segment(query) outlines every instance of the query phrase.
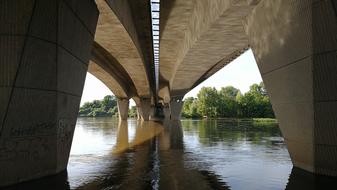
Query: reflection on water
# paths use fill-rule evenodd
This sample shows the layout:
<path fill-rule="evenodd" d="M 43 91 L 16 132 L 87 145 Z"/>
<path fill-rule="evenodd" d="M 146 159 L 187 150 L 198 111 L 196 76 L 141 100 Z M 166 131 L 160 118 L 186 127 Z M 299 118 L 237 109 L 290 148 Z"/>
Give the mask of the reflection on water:
<path fill-rule="evenodd" d="M 115 153 L 113 154 L 122 153 L 128 149 L 132 148 L 138 145 L 150 140 L 159 134 L 163 131 L 163 126 L 158 124 L 154 122 L 146 122 L 140 123 L 140 121 L 139 120 L 137 126 L 135 129 L 135 134 L 136 134 L 133 138 L 131 142 L 129 142 L 129 138 L 128 131 L 129 131 L 128 126 L 126 121 L 122 121 L 118 123 L 117 135 L 116 144 L 111 152 Z"/>
<path fill-rule="evenodd" d="M 202 189 L 303 189 L 335 189 L 337 183 L 334 178 L 318 177 L 296 169 L 292 169 L 292 165 L 287 150 L 277 126 L 270 124 L 255 124 L 233 120 L 187 120 L 180 122 L 166 122 L 162 123 L 148 122 L 141 122 L 134 120 L 119 123 L 115 120 L 110 118 L 79 118 L 77 124 L 67 172 L 51 177 L 6 188 L 10 189 L 86 189 L 90 190 L 97 189 L 189 189 L 197 190 Z"/>

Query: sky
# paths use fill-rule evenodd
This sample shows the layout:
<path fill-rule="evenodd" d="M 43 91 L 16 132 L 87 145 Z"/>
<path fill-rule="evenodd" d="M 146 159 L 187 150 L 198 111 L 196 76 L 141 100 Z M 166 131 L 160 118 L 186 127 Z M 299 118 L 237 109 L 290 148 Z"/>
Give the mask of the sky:
<path fill-rule="evenodd" d="M 243 54 L 226 66 L 213 75 L 186 94 L 185 97 L 196 97 L 199 90 L 203 87 L 214 87 L 218 89 L 222 87 L 229 86 L 233 86 L 236 88 L 240 89 L 241 92 L 244 93 L 248 91 L 250 86 L 255 83 L 261 83 L 262 79 L 255 60 L 252 52 L 253 51 L 249 50 Z M 87 75 L 83 92 L 81 103 L 81 105 L 86 102 L 90 101 L 103 99 L 104 96 L 113 94 L 102 82 L 89 73 Z M 135 105 L 131 99 L 130 106 Z"/>
<path fill-rule="evenodd" d="M 190 96 L 196 97 L 197 94 L 202 87 L 214 87 L 219 90 L 221 87 L 232 86 L 239 89 L 243 93 L 247 92 L 252 84 L 257 83 L 261 83 L 262 79 L 259 71 L 253 54 L 251 50 L 249 50 L 237 58 L 213 75 L 186 94 L 185 97 L 192 97 Z"/>

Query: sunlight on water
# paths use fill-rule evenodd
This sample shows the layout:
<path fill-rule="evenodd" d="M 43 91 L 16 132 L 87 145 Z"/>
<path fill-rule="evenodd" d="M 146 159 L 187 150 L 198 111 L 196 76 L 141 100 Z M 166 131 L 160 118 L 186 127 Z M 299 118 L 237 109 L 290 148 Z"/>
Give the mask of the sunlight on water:
<path fill-rule="evenodd" d="M 112 151 L 115 154 L 122 153 L 128 149 L 134 148 L 134 147 L 143 143 L 153 138 L 159 134 L 163 131 L 163 126 L 159 124 L 151 122 L 147 122 L 139 123 L 137 124 L 140 126 L 135 128 L 135 133 L 136 135 L 130 138 L 132 140 L 130 141 L 129 142 L 128 128 L 128 124 L 124 121 L 123 121 L 119 123 L 117 133 L 117 137 L 116 144 Z"/>

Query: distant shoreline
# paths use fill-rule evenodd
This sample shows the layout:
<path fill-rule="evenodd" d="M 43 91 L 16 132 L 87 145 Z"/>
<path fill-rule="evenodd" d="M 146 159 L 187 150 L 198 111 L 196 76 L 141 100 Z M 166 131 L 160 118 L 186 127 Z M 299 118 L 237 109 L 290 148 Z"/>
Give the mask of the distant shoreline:
<path fill-rule="evenodd" d="M 240 121 L 245 122 L 243 121 L 252 122 L 263 122 L 278 123 L 277 119 L 275 118 L 226 118 L 222 117 L 216 118 L 186 118 L 182 117 L 182 120 L 225 120 L 229 121 L 231 120 L 236 121 Z M 118 118 L 118 116 L 80 116 L 79 114 L 78 118 Z M 127 117 L 130 118 L 137 118 L 135 117 Z"/>

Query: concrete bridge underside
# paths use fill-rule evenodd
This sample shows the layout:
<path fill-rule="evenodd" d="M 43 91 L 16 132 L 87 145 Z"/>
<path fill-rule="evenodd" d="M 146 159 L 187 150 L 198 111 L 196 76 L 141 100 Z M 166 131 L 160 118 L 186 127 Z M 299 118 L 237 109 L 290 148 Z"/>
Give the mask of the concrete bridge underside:
<path fill-rule="evenodd" d="M 318 174 L 337 176 L 337 91 L 336 74 L 337 24 L 336 1 L 330 0 L 188 0 L 161 0 L 160 25 L 160 73 L 159 90 L 155 87 L 150 7 L 149 1 L 117 0 L 2 0 L 0 6 L 0 186 L 12 184 L 58 173 L 66 169 L 75 125 L 86 73 L 88 71 L 106 84 L 118 98 L 118 106 L 121 119 L 126 119 L 130 97 L 134 99 L 137 105 L 140 118 L 147 120 L 160 110 L 165 117 L 174 120 L 179 120 L 184 96 L 187 92 L 223 67 L 249 48 L 253 50 L 258 66 L 267 89 L 294 166 Z"/>

